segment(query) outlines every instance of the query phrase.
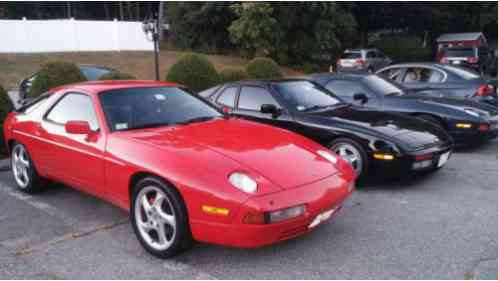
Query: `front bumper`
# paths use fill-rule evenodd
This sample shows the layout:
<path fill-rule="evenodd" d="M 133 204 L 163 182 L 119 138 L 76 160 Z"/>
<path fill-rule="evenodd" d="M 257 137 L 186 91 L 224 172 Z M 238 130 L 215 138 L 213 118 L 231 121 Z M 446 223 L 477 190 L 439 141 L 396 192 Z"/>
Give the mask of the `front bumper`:
<path fill-rule="evenodd" d="M 398 177 L 403 174 L 421 172 L 435 170 L 443 166 L 438 166 L 440 158 L 447 153 L 452 153 L 453 145 L 449 143 L 444 145 L 411 152 L 407 152 L 400 156 L 396 156 L 392 161 L 375 159 L 371 156 L 370 165 L 370 170 L 369 174 L 379 176 L 382 178 L 387 178 Z M 415 168 L 414 164 L 422 162 L 423 161 L 430 161 L 429 165 L 419 168 Z M 422 160 L 417 160 L 417 156 L 425 156 L 430 154 L 432 156 L 430 160 L 426 159 Z"/>
<path fill-rule="evenodd" d="M 241 206 L 232 222 L 228 224 L 216 223 L 205 221 L 191 221 L 191 229 L 195 240 L 203 242 L 218 244 L 226 246 L 242 248 L 253 248 L 265 246 L 306 234 L 314 229 L 309 227 L 316 217 L 329 210 L 334 210 L 334 214 L 340 209 L 343 203 L 353 191 L 351 187 L 354 181 L 340 175 L 335 175 L 307 185 L 286 190 L 267 195 L 251 198 Z M 302 204 L 306 204 L 306 212 L 302 216 L 276 223 L 256 225 L 243 223 L 244 216 L 251 211 L 270 212 Z"/>
<path fill-rule="evenodd" d="M 498 137 L 498 129 L 492 129 L 488 131 L 484 132 L 479 131 L 475 129 L 470 130 L 458 130 L 450 131 L 449 133 L 455 141 L 455 145 L 459 147 L 478 144 L 483 143 Z"/>

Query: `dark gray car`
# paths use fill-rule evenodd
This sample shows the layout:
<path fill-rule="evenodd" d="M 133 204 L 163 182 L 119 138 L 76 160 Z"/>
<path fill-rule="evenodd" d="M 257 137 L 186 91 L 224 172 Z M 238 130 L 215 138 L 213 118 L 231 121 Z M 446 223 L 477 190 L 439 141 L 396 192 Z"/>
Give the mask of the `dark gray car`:
<path fill-rule="evenodd" d="M 487 80 L 472 71 L 459 67 L 449 65 L 433 63 L 407 63 L 405 64 L 395 64 L 378 70 L 377 73 L 383 76 L 401 84 L 405 87 L 416 92 L 421 95 L 425 95 L 433 97 L 462 98 L 469 98 L 479 102 L 483 102 L 498 107 L 498 97 L 496 80 Z"/>

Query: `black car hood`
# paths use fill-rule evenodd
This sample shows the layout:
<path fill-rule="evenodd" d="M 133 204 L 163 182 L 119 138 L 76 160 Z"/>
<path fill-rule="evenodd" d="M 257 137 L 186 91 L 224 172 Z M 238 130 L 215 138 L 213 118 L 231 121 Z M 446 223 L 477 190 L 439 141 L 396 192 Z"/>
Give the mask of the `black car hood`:
<path fill-rule="evenodd" d="M 347 125 L 351 127 L 357 128 L 358 131 L 377 136 L 404 145 L 404 149 L 414 150 L 449 142 L 449 138 L 445 131 L 427 122 L 418 119 L 397 114 L 382 112 L 364 107 L 354 106 L 348 106 L 331 110 L 309 113 L 317 118 L 330 119 Z"/>

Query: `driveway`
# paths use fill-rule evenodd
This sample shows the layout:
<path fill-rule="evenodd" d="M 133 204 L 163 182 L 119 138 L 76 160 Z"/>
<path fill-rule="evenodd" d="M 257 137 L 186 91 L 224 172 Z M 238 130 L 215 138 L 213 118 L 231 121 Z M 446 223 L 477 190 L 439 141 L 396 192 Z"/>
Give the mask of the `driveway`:
<path fill-rule="evenodd" d="M 447 166 L 437 173 L 424 178 L 377 184 L 359 189 L 334 218 L 309 235 L 266 248 L 253 250 L 243 250 L 200 244 L 190 251 L 174 259 L 162 260 L 150 256 L 140 246 L 134 236 L 126 213 L 104 202 L 60 185 L 53 185 L 43 192 L 32 196 L 17 192 L 9 172 L 0 172 L 0 275 L 0 279 L 21 278 L 52 279 L 56 278 L 85 279 L 294 279 L 443 279 L 498 278 L 498 140 L 487 145 L 454 154 Z"/>

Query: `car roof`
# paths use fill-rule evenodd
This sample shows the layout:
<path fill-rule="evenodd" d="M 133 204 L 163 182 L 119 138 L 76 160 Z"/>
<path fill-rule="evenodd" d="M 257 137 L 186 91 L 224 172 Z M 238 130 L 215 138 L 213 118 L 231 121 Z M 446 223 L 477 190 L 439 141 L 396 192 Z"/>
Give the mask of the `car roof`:
<path fill-rule="evenodd" d="M 311 80 L 306 77 L 296 77 L 292 78 L 272 79 L 266 79 L 256 80 L 258 79 L 250 80 L 246 80 L 231 82 L 224 84 L 225 85 L 234 85 L 236 84 L 241 85 L 252 86 L 250 85 L 257 86 L 266 86 L 273 83 L 291 82 L 294 81 L 309 81 Z"/>
<path fill-rule="evenodd" d="M 49 93 L 54 93 L 61 90 L 69 89 L 77 91 L 78 90 L 82 91 L 88 94 L 93 94 L 95 95 L 101 92 L 106 91 L 120 89 L 133 88 L 156 87 L 174 87 L 187 88 L 182 85 L 174 83 L 158 81 L 148 80 L 103 80 L 99 81 L 90 81 L 82 82 L 61 86 L 50 90 Z"/>
<path fill-rule="evenodd" d="M 371 76 L 375 74 L 361 73 L 319 73 L 317 74 L 313 74 L 309 76 L 312 80 L 319 80 L 331 78 L 348 79 L 355 79 L 360 80 L 369 76 Z"/>

